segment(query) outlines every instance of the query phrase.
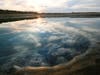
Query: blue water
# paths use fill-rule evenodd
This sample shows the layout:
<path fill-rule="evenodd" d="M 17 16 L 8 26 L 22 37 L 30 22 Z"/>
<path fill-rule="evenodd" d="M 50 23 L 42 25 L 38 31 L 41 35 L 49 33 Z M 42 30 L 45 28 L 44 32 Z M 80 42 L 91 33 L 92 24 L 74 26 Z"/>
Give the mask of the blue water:
<path fill-rule="evenodd" d="M 26 66 L 53 66 L 59 64 L 65 63 L 70 61 L 71 60 L 76 56 L 84 53 L 93 45 L 95 45 L 95 43 L 100 41 L 100 18 L 38 18 L 40 19 L 27 20 L 12 22 L 4 23 L 0 24 L 0 66 L 1 64 L 0 68 L 3 68 L 8 69 L 14 66 L 15 65 L 23 67 Z"/>

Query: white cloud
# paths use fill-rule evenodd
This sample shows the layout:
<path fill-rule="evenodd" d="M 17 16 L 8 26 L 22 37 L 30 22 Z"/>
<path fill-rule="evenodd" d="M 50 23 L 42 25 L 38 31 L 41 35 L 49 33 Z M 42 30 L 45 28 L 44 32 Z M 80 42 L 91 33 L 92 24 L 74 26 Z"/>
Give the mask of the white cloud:
<path fill-rule="evenodd" d="M 31 11 L 35 10 L 40 11 L 38 10 L 42 11 L 40 10 L 51 12 L 59 12 L 63 11 L 61 12 L 76 11 L 100 11 L 100 7 L 99 9 L 100 5 L 100 0 L 0 0 L 0 8 L 3 9 L 18 10 L 26 10 L 24 11 L 33 10 Z"/>
<path fill-rule="evenodd" d="M 80 0 L 75 0 L 75 4 L 71 6 L 72 11 L 73 10 L 80 11 L 99 11 L 100 10 L 99 6 L 100 8 L 100 1 L 98 0 L 82 0 L 78 1 Z"/>

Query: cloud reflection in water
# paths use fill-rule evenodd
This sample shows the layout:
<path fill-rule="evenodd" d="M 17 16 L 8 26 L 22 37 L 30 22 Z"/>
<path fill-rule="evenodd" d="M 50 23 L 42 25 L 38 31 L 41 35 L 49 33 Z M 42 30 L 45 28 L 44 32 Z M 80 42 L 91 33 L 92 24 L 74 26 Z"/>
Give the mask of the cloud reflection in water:
<path fill-rule="evenodd" d="M 22 66 L 51 66 L 67 62 L 74 58 L 74 57 L 83 53 L 88 49 L 91 44 L 92 41 L 96 41 L 99 39 L 93 38 L 100 36 L 99 33 L 98 35 L 99 31 L 98 29 L 93 27 L 92 23 L 99 23 L 92 20 L 88 21 L 91 23 L 87 23 L 86 20 L 87 19 L 78 19 L 62 18 L 58 19 L 53 18 L 49 19 L 44 19 L 38 18 L 40 19 L 32 20 L 28 20 L 13 22 L 5 23 L 1 24 L 0 29 L 0 50 L 0 63 L 4 65 L 2 66 L 5 70 L 6 66 L 8 70 L 10 68 L 14 65 Z M 91 34 L 95 33 L 94 30 L 94 29 L 98 32 L 97 34 L 93 35 Z M 89 26 L 89 30 L 88 28 L 87 26 Z M 7 59 L 6 60 L 6 61 L 3 60 Z M 5 41 L 7 42 L 4 42 Z"/>

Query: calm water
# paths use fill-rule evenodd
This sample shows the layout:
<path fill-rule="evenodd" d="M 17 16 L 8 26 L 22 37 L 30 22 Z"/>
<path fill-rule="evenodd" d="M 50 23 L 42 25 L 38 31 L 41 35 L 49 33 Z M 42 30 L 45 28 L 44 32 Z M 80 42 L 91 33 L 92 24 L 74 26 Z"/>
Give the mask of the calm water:
<path fill-rule="evenodd" d="M 76 56 L 86 52 L 91 46 L 95 45 L 96 42 L 100 42 L 100 18 L 42 18 L 44 19 L 40 18 L 39 19 L 27 20 L 12 22 L 4 23 L 0 24 L 0 66 L 1 64 L 0 68 L 4 69 L 8 69 L 14 66 L 15 65 L 23 67 L 24 66 L 51 66 L 67 62 L 74 58 Z"/>

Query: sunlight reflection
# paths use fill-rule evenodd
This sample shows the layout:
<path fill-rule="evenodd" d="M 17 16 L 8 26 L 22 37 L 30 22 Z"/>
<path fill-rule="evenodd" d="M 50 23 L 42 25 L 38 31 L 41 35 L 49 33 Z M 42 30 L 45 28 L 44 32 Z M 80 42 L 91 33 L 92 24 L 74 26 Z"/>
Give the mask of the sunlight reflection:
<path fill-rule="evenodd" d="M 31 20 L 27 20 L 14 22 L 9 24 L 9 28 L 13 31 L 11 32 L 21 33 L 25 33 L 23 32 L 28 33 L 33 33 L 34 35 L 34 33 L 38 34 L 43 33 L 47 33 L 47 32 L 55 34 L 65 34 L 69 32 L 71 35 L 74 31 L 75 32 L 79 34 L 81 34 L 86 37 L 88 37 L 91 35 L 86 35 L 88 31 L 89 32 L 95 32 L 93 31 L 98 32 L 99 30 L 94 28 L 88 27 L 89 25 L 90 26 L 91 23 L 88 23 L 88 25 L 87 24 L 87 22 L 85 19 L 86 23 L 83 23 L 84 19 L 73 19 L 68 22 L 68 24 L 64 21 L 61 22 L 57 21 L 56 22 L 51 20 L 52 21 L 48 21 L 48 19 L 43 18 L 39 18 L 37 19 Z M 81 25 L 79 24 L 82 23 Z M 67 20 L 69 20 L 68 18 Z M 84 33 L 83 31 L 84 29 Z M 85 25 L 82 25 L 83 24 Z"/>
<path fill-rule="evenodd" d="M 39 18 L 35 20 L 31 20 L 27 21 L 29 20 L 18 22 L 20 21 L 9 24 L 12 25 L 9 27 L 11 27 L 13 31 L 20 32 L 24 31 L 33 32 L 42 32 L 42 31 L 45 27 L 44 23 L 47 21 L 43 20 L 45 19 Z M 43 23 L 43 24 L 42 25 L 42 23 Z"/>
<path fill-rule="evenodd" d="M 53 22 L 48 22 L 44 19 L 43 18 L 39 18 L 35 20 L 25 21 L 23 21 L 19 22 L 19 21 L 11 24 L 11 27 L 13 31 L 20 32 L 25 31 L 30 32 L 34 32 L 39 33 L 37 32 L 42 33 L 47 32 L 60 33 L 69 31 L 69 30 L 78 32 L 78 30 L 72 27 L 68 26 L 67 27 L 62 24 L 64 23 L 56 22 L 57 23 Z"/>
<path fill-rule="evenodd" d="M 3 61 L 1 66 L 4 70 L 5 72 L 5 68 L 7 70 L 11 69 L 14 65 L 19 65 L 23 67 L 26 66 L 52 66 L 68 62 L 74 58 L 82 53 L 83 53 L 95 44 L 95 42 L 100 40 L 99 38 L 100 36 L 98 28 L 99 28 L 100 21 L 97 22 L 95 21 L 99 19 L 85 19 L 67 18 L 37 18 L 39 19 L 27 20 L 13 22 L 9 22 L 7 23 L 1 24 L 0 29 L 0 48 L 2 49 L 0 53 L 2 54 L 0 55 L 6 59 L 1 60 L 3 59 L 0 56 L 0 60 Z M 7 62 L 5 61 L 2 60 L 7 60 Z M 4 52 L 4 56 L 3 54 Z M 9 56 L 9 60 L 8 58 Z"/>

